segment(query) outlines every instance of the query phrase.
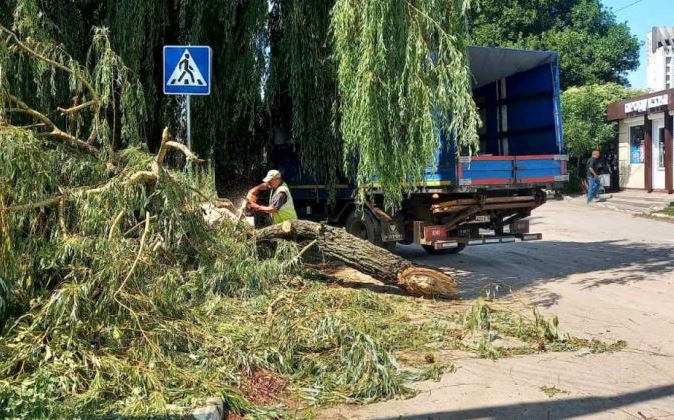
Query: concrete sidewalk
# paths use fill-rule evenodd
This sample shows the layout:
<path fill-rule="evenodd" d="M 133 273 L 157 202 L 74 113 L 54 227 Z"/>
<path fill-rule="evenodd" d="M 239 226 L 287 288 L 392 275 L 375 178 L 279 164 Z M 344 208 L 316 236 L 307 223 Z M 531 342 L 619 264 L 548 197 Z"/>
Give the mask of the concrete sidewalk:
<path fill-rule="evenodd" d="M 403 253 L 419 263 L 458 270 L 465 299 L 473 299 L 486 284 L 495 283 L 518 292 L 515 297 L 537 305 L 547 316 L 558 313 L 562 329 L 575 336 L 605 340 L 627 340 L 627 349 L 616 353 L 591 354 L 587 351 L 572 353 L 547 353 L 509 358 L 493 361 L 458 355 L 454 360 L 458 368 L 456 373 L 444 375 L 440 382 L 425 382 L 414 385 L 421 393 L 410 400 L 397 400 L 364 406 L 340 406 L 322 413 L 319 417 L 351 419 L 382 418 L 448 419 L 457 418 L 590 418 L 649 419 L 674 417 L 674 224 L 638 217 L 571 200 L 549 202 L 532 215 L 532 230 L 543 233 L 544 241 L 469 248 L 457 256 L 427 256 L 419 249 L 404 246 Z M 553 386 L 561 392 L 551 398 L 542 390 Z"/>
<path fill-rule="evenodd" d="M 649 193 L 639 190 L 625 190 L 618 192 L 603 194 L 600 201 L 594 201 L 591 205 L 631 214 L 646 214 L 661 210 L 670 205 L 670 203 L 674 203 L 674 195 L 658 192 Z M 576 197 L 570 197 L 566 199 L 578 203 L 584 203 L 586 199 L 585 195 Z"/>

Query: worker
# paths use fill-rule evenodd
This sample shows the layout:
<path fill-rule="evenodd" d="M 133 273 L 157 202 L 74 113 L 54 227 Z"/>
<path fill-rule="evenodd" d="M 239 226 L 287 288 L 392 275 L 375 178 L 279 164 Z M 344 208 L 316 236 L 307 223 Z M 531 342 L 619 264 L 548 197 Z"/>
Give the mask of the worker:
<path fill-rule="evenodd" d="M 600 160 L 601 154 L 598 150 L 594 150 L 591 157 L 587 162 L 587 180 L 588 184 L 587 189 L 587 203 L 589 203 L 596 197 L 597 193 L 601 186 L 600 171 L 601 173 L 601 164 Z"/>
<path fill-rule="evenodd" d="M 283 180 L 281 174 L 278 170 L 270 170 L 267 175 L 263 180 L 263 183 L 250 190 L 248 194 L 249 208 L 253 212 L 269 214 L 273 224 L 284 223 L 282 222 L 297 220 L 297 216 L 291 194 L 287 185 Z M 268 206 L 263 206 L 256 203 L 259 192 L 267 190 L 271 190 L 269 204 Z"/>

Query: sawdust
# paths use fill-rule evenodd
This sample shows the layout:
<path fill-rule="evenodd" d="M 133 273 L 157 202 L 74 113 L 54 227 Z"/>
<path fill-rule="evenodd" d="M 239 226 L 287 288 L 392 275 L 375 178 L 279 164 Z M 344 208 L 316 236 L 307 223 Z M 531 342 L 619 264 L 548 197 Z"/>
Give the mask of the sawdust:
<path fill-rule="evenodd" d="M 242 372 L 242 384 L 241 388 L 246 398 L 251 402 L 260 406 L 265 406 L 277 402 L 282 396 L 288 385 L 289 381 L 275 373 L 264 369 L 259 369 L 251 372 L 245 371 Z"/>

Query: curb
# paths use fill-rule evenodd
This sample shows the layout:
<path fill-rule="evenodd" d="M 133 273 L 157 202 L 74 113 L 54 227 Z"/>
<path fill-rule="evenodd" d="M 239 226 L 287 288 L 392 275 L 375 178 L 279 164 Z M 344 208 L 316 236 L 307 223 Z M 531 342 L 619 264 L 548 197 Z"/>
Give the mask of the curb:
<path fill-rule="evenodd" d="M 191 418 L 195 420 L 225 420 L 226 413 L 225 406 L 225 401 L 221 398 L 210 398 L 205 401 L 205 405 L 196 409 L 192 411 Z"/>
<path fill-rule="evenodd" d="M 665 214 L 654 212 L 650 213 L 647 215 L 654 217 L 667 220 L 674 220 L 674 216 L 672 216 Z"/>

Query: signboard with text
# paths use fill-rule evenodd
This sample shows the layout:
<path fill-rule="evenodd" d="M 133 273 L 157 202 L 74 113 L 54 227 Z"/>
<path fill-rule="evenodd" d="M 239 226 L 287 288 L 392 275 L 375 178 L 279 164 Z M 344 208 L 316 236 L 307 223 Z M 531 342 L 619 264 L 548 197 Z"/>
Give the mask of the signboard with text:
<path fill-rule="evenodd" d="M 624 107 L 625 111 L 625 114 L 646 113 L 648 111 L 659 108 L 668 106 L 669 102 L 669 97 L 667 93 L 663 95 L 655 96 L 653 97 L 625 103 Z"/>

